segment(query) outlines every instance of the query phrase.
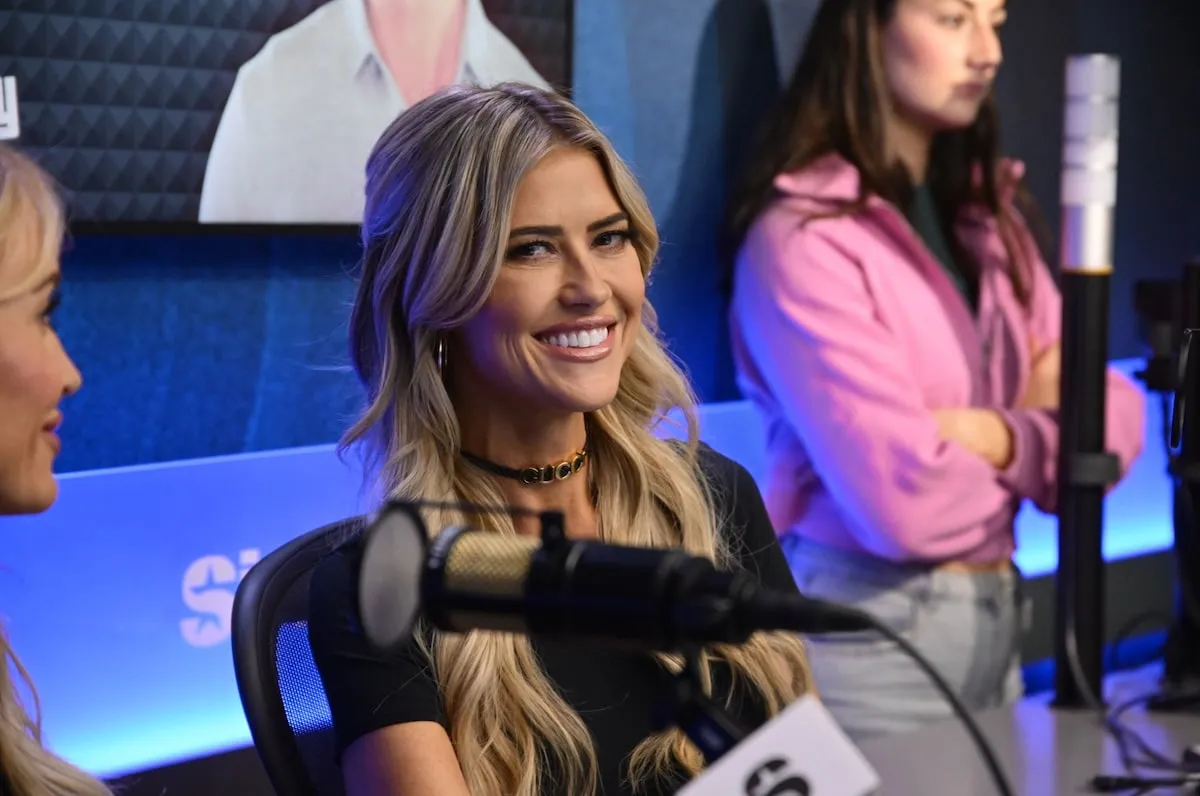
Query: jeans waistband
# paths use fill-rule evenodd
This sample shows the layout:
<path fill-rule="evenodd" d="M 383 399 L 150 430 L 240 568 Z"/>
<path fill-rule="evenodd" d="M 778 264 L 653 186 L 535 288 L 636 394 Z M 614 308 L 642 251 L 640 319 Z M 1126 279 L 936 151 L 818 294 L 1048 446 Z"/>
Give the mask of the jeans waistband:
<path fill-rule="evenodd" d="M 1014 563 L 1009 570 L 993 570 L 945 569 L 935 565 L 916 562 L 899 562 L 860 552 L 840 549 L 793 534 L 785 534 L 780 540 L 785 556 L 794 571 L 802 567 L 814 567 L 852 577 L 867 579 L 880 586 L 897 588 L 923 581 L 931 586 L 970 583 L 990 591 L 996 588 L 1013 589 L 1019 601 L 1023 592 L 1023 577 Z"/>

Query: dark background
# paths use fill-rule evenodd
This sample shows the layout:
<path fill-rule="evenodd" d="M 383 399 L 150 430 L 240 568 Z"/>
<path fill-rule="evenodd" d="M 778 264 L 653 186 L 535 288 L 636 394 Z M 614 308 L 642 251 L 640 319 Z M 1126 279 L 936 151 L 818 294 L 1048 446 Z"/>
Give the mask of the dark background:
<path fill-rule="evenodd" d="M 67 189 L 76 222 L 117 222 L 115 232 L 130 231 L 125 222 L 194 222 L 197 217 L 207 155 L 239 67 L 257 53 L 271 35 L 289 28 L 323 5 L 326 0 L 16 0 L 12 10 L 0 10 L 0 75 L 17 76 L 23 144 Z M 524 53 L 532 65 L 551 85 L 569 87 L 571 0 L 481 0 L 490 19 Z"/>
<path fill-rule="evenodd" d="M 82 236 L 64 261 L 67 283 L 60 327 L 88 382 L 67 407 L 63 469 L 84 469 L 334 441 L 358 405 L 357 387 L 344 370 L 345 324 L 358 248 L 352 236 Z M 663 256 L 650 290 L 673 348 L 686 365 L 704 400 L 736 399 L 712 240 L 728 172 L 756 119 L 801 46 L 816 0 L 577 0 L 573 86 L 577 100 L 613 140 L 642 181 L 664 232 Z M 1033 189 L 1056 225 L 1064 59 L 1070 53 L 1111 52 L 1122 57 L 1121 154 L 1111 336 L 1114 357 L 1139 354 L 1130 295 L 1135 279 L 1175 278 L 1184 259 L 1200 253 L 1200 156 L 1200 50 L 1192 39 L 1200 26 L 1200 4 L 1192 0 L 1086 0 L 1010 0 L 1010 20 L 1003 35 L 1007 58 L 998 87 L 1008 152 L 1027 161 Z"/>

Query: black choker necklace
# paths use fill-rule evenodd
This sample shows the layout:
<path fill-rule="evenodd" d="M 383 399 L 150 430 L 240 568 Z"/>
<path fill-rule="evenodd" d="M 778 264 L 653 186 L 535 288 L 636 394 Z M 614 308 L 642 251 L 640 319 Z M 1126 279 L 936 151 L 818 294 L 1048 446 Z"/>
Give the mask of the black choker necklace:
<path fill-rule="evenodd" d="M 465 451 L 460 451 L 463 458 L 480 468 L 497 475 L 518 481 L 526 485 L 547 484 L 566 480 L 582 468 L 588 455 L 587 443 L 568 459 L 556 464 L 529 467 L 517 469 L 504 466 Z"/>

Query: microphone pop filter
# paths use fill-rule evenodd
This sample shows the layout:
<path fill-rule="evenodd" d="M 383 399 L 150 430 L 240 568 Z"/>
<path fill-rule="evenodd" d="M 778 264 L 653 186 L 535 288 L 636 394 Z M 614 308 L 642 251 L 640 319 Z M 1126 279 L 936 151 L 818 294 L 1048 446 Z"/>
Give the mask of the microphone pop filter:
<path fill-rule="evenodd" d="M 394 650 L 408 643 L 421 607 L 422 579 L 428 548 L 426 529 L 415 508 L 405 504 L 388 504 L 369 527 L 363 545 L 363 556 L 359 574 L 359 610 L 365 636 L 375 646 L 384 650 Z"/>

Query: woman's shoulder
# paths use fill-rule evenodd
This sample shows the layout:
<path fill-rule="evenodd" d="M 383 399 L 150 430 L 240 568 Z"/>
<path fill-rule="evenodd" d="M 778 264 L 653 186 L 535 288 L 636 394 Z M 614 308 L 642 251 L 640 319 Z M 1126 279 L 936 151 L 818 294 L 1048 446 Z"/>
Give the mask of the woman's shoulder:
<path fill-rule="evenodd" d="M 727 494 L 735 492 L 739 486 L 749 485 L 754 486 L 754 479 L 743 465 L 712 448 L 708 443 L 701 441 L 697 447 L 697 463 L 703 476 L 711 487 Z"/>
<path fill-rule="evenodd" d="M 339 756 L 357 739 L 388 726 L 423 721 L 445 722 L 436 677 L 420 639 L 415 635 L 395 650 L 381 650 L 371 644 L 364 633 L 359 613 L 357 593 L 362 551 L 361 535 L 353 535 L 329 551 L 313 570 L 309 588 L 308 638 L 313 657 L 332 715 L 335 739 L 335 752 Z"/>
<path fill-rule="evenodd" d="M 821 157 L 800 168 L 781 173 L 772 182 L 778 196 L 782 199 L 807 199 L 820 204 L 838 204 L 855 201 L 860 196 L 861 174 L 854 165 L 839 155 L 832 153 Z"/>
<path fill-rule="evenodd" d="M 710 487 L 719 529 L 741 567 L 753 573 L 766 585 L 773 589 L 791 591 L 795 586 L 755 479 L 744 465 L 701 442 L 698 452 L 698 463 Z"/>
<path fill-rule="evenodd" d="M 784 254 L 788 269 L 804 268 L 806 261 L 819 268 L 828 267 L 829 251 L 831 247 L 849 260 L 858 260 L 868 251 L 874 251 L 883 239 L 876 219 L 881 200 L 875 197 L 864 204 L 859 203 L 860 175 L 855 167 L 838 156 L 830 155 L 799 170 L 778 175 L 774 181 L 775 197 L 751 225 L 739 253 L 739 262 L 747 258 L 760 267 Z"/>
<path fill-rule="evenodd" d="M 339 539 L 331 539 L 329 547 L 313 568 L 309 583 L 310 615 L 329 615 L 331 610 L 339 613 L 349 611 L 354 605 L 362 554 L 362 537 L 360 529 Z"/>
<path fill-rule="evenodd" d="M 753 517 L 755 508 L 761 504 L 762 498 L 754 477 L 741 463 L 719 452 L 703 441 L 697 445 L 696 456 L 698 469 L 712 496 L 716 516 L 720 524 L 744 526 L 751 523 L 748 518 Z"/>

